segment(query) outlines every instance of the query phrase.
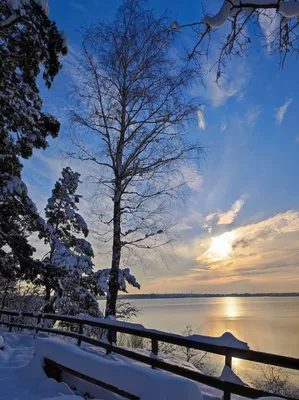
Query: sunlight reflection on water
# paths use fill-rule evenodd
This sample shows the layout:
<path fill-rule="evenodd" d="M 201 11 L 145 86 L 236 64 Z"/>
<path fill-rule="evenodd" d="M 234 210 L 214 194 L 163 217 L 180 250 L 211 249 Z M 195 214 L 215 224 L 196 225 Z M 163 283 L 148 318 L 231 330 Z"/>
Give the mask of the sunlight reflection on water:
<path fill-rule="evenodd" d="M 146 328 L 153 328 L 175 333 L 181 333 L 187 325 L 191 325 L 198 333 L 211 336 L 219 336 L 228 330 L 239 339 L 248 343 L 251 349 L 285 355 L 299 358 L 299 297 L 262 297 L 258 298 L 238 297 L 223 298 L 145 299 L 132 300 L 141 311 L 140 315 L 132 321 L 143 324 Z M 251 369 L 256 371 L 256 366 L 245 361 L 234 359 L 233 366 L 237 372 Z M 218 367 L 223 366 L 223 357 L 217 357 Z"/>

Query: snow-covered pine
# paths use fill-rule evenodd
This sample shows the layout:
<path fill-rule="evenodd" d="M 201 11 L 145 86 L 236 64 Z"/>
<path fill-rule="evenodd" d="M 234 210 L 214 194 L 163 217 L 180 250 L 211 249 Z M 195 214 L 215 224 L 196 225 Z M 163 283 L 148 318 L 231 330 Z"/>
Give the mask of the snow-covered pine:
<path fill-rule="evenodd" d="M 49 89 L 61 66 L 59 59 L 60 54 L 66 55 L 65 42 L 54 23 L 47 17 L 45 1 L 40 0 L 36 2 L 32 1 L 0 0 L 0 99 L 0 238 L 1 260 L 11 253 L 14 261 L 8 264 L 16 270 L 18 276 L 31 280 L 36 272 L 37 264 L 33 262 L 32 257 L 35 250 L 27 241 L 27 236 L 38 229 L 39 219 L 35 205 L 28 196 L 27 189 L 21 177 L 22 167 L 20 158 L 28 159 L 32 154 L 34 148 L 46 148 L 48 144 L 47 140 L 48 136 L 56 137 L 60 126 L 58 121 L 52 116 L 42 111 L 42 103 L 36 81 L 40 73 L 40 67 L 43 66 L 43 79 Z"/>
<path fill-rule="evenodd" d="M 40 277 L 38 282 L 45 287 L 45 297 L 46 303 L 44 311 L 51 312 L 57 311 L 61 313 L 74 315 L 81 314 L 86 314 L 94 316 L 101 316 L 95 295 L 96 289 L 93 283 L 93 264 L 92 259 L 94 255 L 91 244 L 85 239 L 89 233 L 87 225 L 83 218 L 78 212 L 78 204 L 81 197 L 77 192 L 78 186 L 80 182 L 80 174 L 74 171 L 69 167 L 62 169 L 62 176 L 56 183 L 45 209 L 46 220 L 40 235 L 50 247 L 50 251 L 43 261 L 43 265 L 40 271 Z"/>

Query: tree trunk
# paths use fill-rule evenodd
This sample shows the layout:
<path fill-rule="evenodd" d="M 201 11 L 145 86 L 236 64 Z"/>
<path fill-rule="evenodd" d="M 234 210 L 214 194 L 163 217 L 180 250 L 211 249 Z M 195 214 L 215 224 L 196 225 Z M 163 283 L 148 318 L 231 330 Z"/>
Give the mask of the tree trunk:
<path fill-rule="evenodd" d="M 119 271 L 121 255 L 121 203 L 119 193 L 116 189 L 116 193 L 114 203 L 114 208 L 113 223 L 114 227 L 113 236 L 112 261 L 110 274 L 109 281 L 109 291 L 107 294 L 107 300 L 106 304 L 105 317 L 110 315 L 115 316 L 116 314 L 116 305 L 119 285 L 118 284 Z"/>
<path fill-rule="evenodd" d="M 51 289 L 50 285 L 46 282 L 45 287 L 45 303 L 49 302 L 51 298 Z"/>

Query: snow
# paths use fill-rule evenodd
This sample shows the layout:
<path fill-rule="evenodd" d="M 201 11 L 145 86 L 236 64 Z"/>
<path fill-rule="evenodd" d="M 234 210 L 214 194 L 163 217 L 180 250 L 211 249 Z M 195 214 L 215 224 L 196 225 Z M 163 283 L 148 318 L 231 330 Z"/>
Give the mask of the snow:
<path fill-rule="evenodd" d="M 67 395 L 63 397 L 63 400 L 82 400 L 82 397 L 75 395 Z M 62 400 L 60 395 L 56 397 L 54 397 L 43 399 L 46 400 Z"/>
<path fill-rule="evenodd" d="M 224 367 L 221 374 L 220 373 L 219 379 L 237 384 L 244 386 L 249 386 L 241 380 L 232 370 L 232 369 L 227 366 L 224 366 Z"/>
<path fill-rule="evenodd" d="M 74 396 L 73 392 L 66 383 L 62 382 L 59 383 L 52 379 L 47 378 L 42 368 L 36 364 L 32 363 L 34 351 L 34 336 L 23 333 L 13 333 L 1 332 L 5 343 L 4 350 L 0 352 L 0 400 L 55 400 L 59 397 L 60 400 L 82 400 L 82 397 Z"/>
<path fill-rule="evenodd" d="M 1 350 L 4 346 L 4 340 L 2 336 L 0 336 L 0 348 Z"/>
<path fill-rule="evenodd" d="M 129 268 L 119 269 L 118 283 L 120 291 L 127 292 L 127 283 L 128 283 L 134 287 L 140 289 L 140 285 L 137 281 L 135 276 L 131 274 L 130 270 Z M 108 269 L 98 270 L 95 274 L 95 275 L 97 279 L 97 286 L 99 291 L 103 293 L 108 293 L 109 288 L 110 268 L 106 268 Z"/>
<path fill-rule="evenodd" d="M 279 11 L 284 17 L 289 18 L 294 17 L 299 15 L 299 3 L 297 2 L 281 2 L 279 7 Z"/>
<path fill-rule="evenodd" d="M 8 5 L 11 8 L 9 9 L 16 10 L 21 9 L 24 4 L 29 3 L 29 0 L 6 0 Z M 49 7 L 48 0 L 35 0 L 37 4 L 38 3 L 41 6 L 47 16 L 49 13 Z"/>
<path fill-rule="evenodd" d="M 240 1 L 238 0 L 231 1 L 225 0 L 222 5 L 218 13 L 214 15 L 205 15 L 202 21 L 202 23 L 209 25 L 212 28 L 218 28 L 224 25 L 229 18 L 229 17 L 234 15 L 234 5 L 240 5 Z M 281 0 L 278 10 L 281 15 L 286 18 L 290 18 L 294 17 L 299 16 L 299 2 L 294 1 L 290 1 L 286 2 Z M 262 9 L 266 5 L 273 5 L 273 9 L 277 9 L 277 3 L 272 0 L 249 0 L 247 4 L 254 5 L 258 8 Z M 253 9 L 252 7 L 246 7 L 244 8 L 246 15 L 250 15 L 250 14 Z M 243 7 L 247 2 L 242 1 Z M 170 28 L 175 30 L 175 25 Z"/>
<path fill-rule="evenodd" d="M 179 25 L 178 21 L 174 21 L 171 26 L 168 30 L 170 31 L 173 30 L 179 31 L 181 30 L 180 23 Z"/>
<path fill-rule="evenodd" d="M 205 15 L 202 21 L 202 22 L 208 25 L 212 28 L 218 28 L 225 24 L 225 23 L 230 16 L 231 12 L 231 3 L 225 0 L 221 8 L 217 14 L 213 16 Z"/>
<path fill-rule="evenodd" d="M 152 370 L 149 366 L 116 354 L 107 355 L 104 349 L 84 343 L 83 342 L 80 348 L 75 345 L 76 341 L 70 338 L 54 337 L 41 333 L 37 335 L 25 333 L 8 333 L 6 329 L 0 329 L 4 344 L 4 350 L 0 352 L 0 400 L 83 400 L 79 393 L 88 393 L 97 399 L 108 400 L 118 400 L 120 397 L 97 386 L 66 373 L 61 374 L 63 382 L 58 383 L 54 379 L 46 377 L 43 367 L 43 361 L 45 357 L 87 375 L 111 384 L 138 396 L 143 400 L 221 400 L 223 392 L 205 385 L 158 370 Z M 242 385 L 246 385 L 229 367 L 225 366 L 219 378 L 220 379 Z M 198 371 L 195 367 L 188 363 L 180 361 L 173 356 L 162 354 L 159 359 L 178 365 Z M 138 353 L 149 356 L 150 351 L 148 350 L 134 349 Z M 278 397 L 267 397 L 260 400 L 276 400 Z M 145 329 L 140 325 L 138 329 Z M 227 343 L 226 339 L 220 341 Z M 240 400 L 244 398 L 237 396 Z"/>
<path fill-rule="evenodd" d="M 187 338 L 189 339 L 200 342 L 210 344 L 221 346 L 237 348 L 238 349 L 242 349 L 249 350 L 249 347 L 247 343 L 239 340 L 233 334 L 229 332 L 225 332 L 224 334 L 219 337 L 212 337 L 200 335 L 192 335 Z"/>
<path fill-rule="evenodd" d="M 201 400 L 202 398 L 200 390 L 197 384 L 183 378 L 176 377 L 160 371 L 153 370 L 149 368 L 141 368 L 136 365 L 130 365 L 98 357 L 94 354 L 88 353 L 73 345 L 65 343 L 64 341 L 57 338 L 43 338 L 37 337 L 35 341 L 35 356 L 32 363 L 36 363 L 36 359 L 40 361 L 42 366 L 42 361 L 45 357 L 70 368 L 74 368 L 79 372 L 109 384 L 114 385 L 121 389 L 139 396 L 143 400 L 163 400 L 167 399 L 180 400 L 183 398 L 187 400 Z"/>

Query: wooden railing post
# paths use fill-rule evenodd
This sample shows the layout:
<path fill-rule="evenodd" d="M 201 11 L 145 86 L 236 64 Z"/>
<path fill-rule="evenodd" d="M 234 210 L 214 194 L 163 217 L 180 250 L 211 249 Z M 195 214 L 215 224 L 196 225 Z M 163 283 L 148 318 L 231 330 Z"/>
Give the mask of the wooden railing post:
<path fill-rule="evenodd" d="M 79 323 L 79 335 L 82 335 L 84 331 L 84 325 L 83 323 Z M 77 343 L 77 344 L 80 348 L 82 340 L 82 339 L 83 338 L 79 337 Z"/>
<path fill-rule="evenodd" d="M 12 324 L 11 326 L 12 322 L 12 317 L 10 314 L 9 319 L 9 324 L 10 322 L 9 328 L 9 332 L 12 332 Z"/>
<path fill-rule="evenodd" d="M 154 339 L 151 339 L 151 350 L 153 355 L 156 356 L 158 355 L 158 340 Z M 152 365 L 152 369 L 155 369 L 154 365 L 153 367 Z"/>
<path fill-rule="evenodd" d="M 109 346 L 113 346 L 113 336 L 117 334 L 116 333 L 112 328 L 108 328 L 106 332 L 106 338 L 108 342 L 111 345 Z M 106 355 L 109 355 L 112 351 L 111 352 L 111 347 L 110 347 L 106 349 Z"/>
<path fill-rule="evenodd" d="M 226 354 L 225 357 L 225 366 L 230 367 L 228 368 L 232 369 L 232 358 L 230 354 Z M 224 390 L 223 400 L 231 400 L 231 392 L 227 389 Z"/>
<path fill-rule="evenodd" d="M 225 359 L 225 365 L 228 366 L 231 370 L 232 368 L 232 358 L 230 354 L 226 354 Z"/>
<path fill-rule="evenodd" d="M 223 400 L 231 400 L 231 394 L 229 390 L 227 389 L 225 390 L 224 391 Z"/>
<path fill-rule="evenodd" d="M 41 322 L 41 317 L 40 313 L 37 317 L 37 320 L 36 333 L 38 333 L 40 324 Z"/>

